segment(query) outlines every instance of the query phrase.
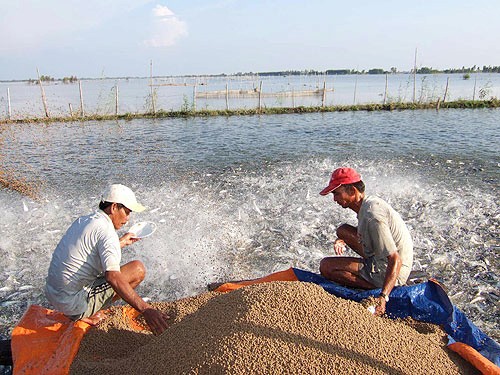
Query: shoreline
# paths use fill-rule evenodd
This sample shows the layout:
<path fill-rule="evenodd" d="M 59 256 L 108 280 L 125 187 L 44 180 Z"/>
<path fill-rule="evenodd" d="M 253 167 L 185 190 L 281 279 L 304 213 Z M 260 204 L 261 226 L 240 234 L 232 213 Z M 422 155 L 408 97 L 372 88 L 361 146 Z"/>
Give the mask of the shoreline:
<path fill-rule="evenodd" d="M 188 118 L 201 117 L 230 116 L 245 116 L 275 114 L 289 114 L 354 111 L 392 111 L 415 110 L 431 109 L 435 110 L 446 109 L 473 109 L 496 108 L 500 108 L 500 99 L 493 98 L 489 100 L 461 100 L 446 102 L 441 101 L 424 103 L 402 102 L 382 104 L 370 104 L 327 106 L 311 106 L 258 108 L 246 109 L 224 110 L 189 110 L 171 111 L 159 110 L 154 112 L 114 114 L 79 116 L 37 117 L 26 117 L 18 119 L 4 119 L 0 120 L 0 125 L 30 123 L 43 123 L 84 121 L 105 121 L 130 120 L 146 118 L 158 119 L 169 118 Z"/>

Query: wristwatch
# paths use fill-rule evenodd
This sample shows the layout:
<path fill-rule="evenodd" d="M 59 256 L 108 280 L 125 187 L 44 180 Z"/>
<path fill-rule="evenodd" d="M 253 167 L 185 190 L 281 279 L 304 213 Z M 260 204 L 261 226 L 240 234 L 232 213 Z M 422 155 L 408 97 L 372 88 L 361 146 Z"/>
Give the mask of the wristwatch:
<path fill-rule="evenodd" d="M 383 297 L 387 303 L 389 300 L 389 296 L 385 294 L 382 292 L 379 294 L 379 297 Z"/>

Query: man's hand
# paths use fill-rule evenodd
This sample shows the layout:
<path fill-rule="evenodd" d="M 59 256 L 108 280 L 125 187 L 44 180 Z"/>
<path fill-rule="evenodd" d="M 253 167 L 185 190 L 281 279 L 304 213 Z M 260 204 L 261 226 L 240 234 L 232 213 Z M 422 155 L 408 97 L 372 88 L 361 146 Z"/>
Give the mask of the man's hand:
<path fill-rule="evenodd" d="M 342 255 L 346 249 L 346 244 L 344 241 L 344 240 L 338 238 L 338 239 L 335 240 L 334 245 L 334 250 L 336 255 Z"/>
<path fill-rule="evenodd" d="M 377 298 L 378 303 L 375 309 L 375 311 L 374 315 L 378 316 L 382 316 L 385 313 L 386 309 L 386 301 L 384 297 L 380 296 Z"/>
<path fill-rule="evenodd" d="M 159 335 L 163 332 L 168 328 L 167 320 L 169 319 L 169 316 L 159 310 L 154 309 L 152 308 L 148 308 L 142 313 L 150 329 L 154 335 Z"/>
<path fill-rule="evenodd" d="M 140 240 L 140 239 L 135 237 L 135 234 L 128 232 L 129 233 L 125 233 L 120 239 L 120 247 L 122 248 L 126 246 L 130 245 Z"/>

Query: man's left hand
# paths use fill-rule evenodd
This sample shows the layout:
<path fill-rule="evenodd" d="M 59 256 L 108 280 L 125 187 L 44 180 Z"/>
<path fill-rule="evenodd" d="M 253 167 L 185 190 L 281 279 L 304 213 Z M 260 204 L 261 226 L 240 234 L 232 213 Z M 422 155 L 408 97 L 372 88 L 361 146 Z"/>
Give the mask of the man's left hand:
<path fill-rule="evenodd" d="M 120 244 L 121 248 L 132 244 L 140 240 L 139 238 L 135 237 L 135 234 L 128 232 L 129 233 L 125 233 L 120 239 Z"/>
<path fill-rule="evenodd" d="M 375 309 L 375 313 L 373 313 L 377 316 L 383 316 L 381 315 L 385 314 L 386 308 L 386 301 L 384 297 L 380 296 L 381 297 L 377 297 L 378 303 Z"/>

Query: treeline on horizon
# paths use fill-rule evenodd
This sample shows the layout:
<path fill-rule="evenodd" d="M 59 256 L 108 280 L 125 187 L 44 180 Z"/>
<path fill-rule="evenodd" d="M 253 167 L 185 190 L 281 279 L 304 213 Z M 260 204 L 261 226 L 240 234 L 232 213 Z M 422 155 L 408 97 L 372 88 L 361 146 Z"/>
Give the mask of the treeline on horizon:
<path fill-rule="evenodd" d="M 379 68 L 375 68 L 367 70 L 343 69 L 329 69 L 324 71 L 310 70 L 291 70 L 281 71 L 259 72 L 240 72 L 233 74 L 228 74 L 224 73 L 218 74 L 196 75 L 186 75 L 182 77 L 219 77 L 242 76 L 289 76 L 312 75 L 363 75 L 367 74 L 372 75 L 386 74 L 409 73 L 413 74 L 415 70 L 407 71 L 398 71 L 396 67 L 391 67 L 389 71 Z M 441 70 L 435 69 L 431 67 L 421 67 L 416 70 L 416 74 L 447 74 L 460 73 L 464 74 L 477 73 L 500 73 L 500 66 L 484 66 L 481 68 L 475 65 L 471 67 L 453 68 Z M 39 80 L 31 78 L 27 80 L 0 80 L 0 82 L 7 82 L 26 81 L 35 85 L 39 81 L 46 82 L 61 81 L 64 83 L 73 83 L 79 80 L 75 74 L 69 77 L 59 78 L 54 78 L 48 75 L 41 75 Z M 110 78 L 146 78 L 144 77 L 131 77 L 112 77 L 90 78 L 79 78 L 87 80 Z M 154 76 L 154 78 L 160 78 L 165 76 Z"/>
<path fill-rule="evenodd" d="M 409 72 L 399 72 L 394 66 L 389 71 L 379 68 L 375 68 L 367 70 L 337 69 L 330 69 L 325 71 L 305 70 L 300 71 L 296 70 L 271 72 L 247 73 L 238 73 L 235 75 L 253 75 L 257 74 L 260 76 L 276 76 L 299 75 L 351 75 L 372 74 L 372 75 L 381 74 L 414 73 L 413 69 Z M 452 68 L 443 70 L 434 69 L 431 67 L 421 67 L 416 70 L 416 74 L 436 74 L 443 73 L 447 74 L 456 73 L 500 73 L 500 66 L 484 66 L 480 68 L 475 65 L 472 67 Z"/>

